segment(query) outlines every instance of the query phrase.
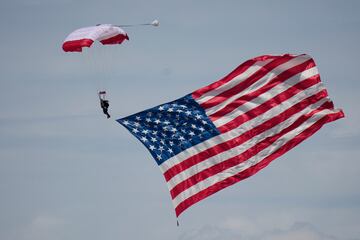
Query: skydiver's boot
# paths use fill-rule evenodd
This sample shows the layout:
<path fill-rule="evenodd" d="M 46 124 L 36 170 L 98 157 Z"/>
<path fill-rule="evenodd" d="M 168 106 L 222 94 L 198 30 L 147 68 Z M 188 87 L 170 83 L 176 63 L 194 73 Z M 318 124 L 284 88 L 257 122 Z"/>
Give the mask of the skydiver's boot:
<path fill-rule="evenodd" d="M 108 109 L 104 107 L 102 107 L 103 111 L 103 112 L 107 117 L 109 119 L 111 117 L 108 112 Z"/>

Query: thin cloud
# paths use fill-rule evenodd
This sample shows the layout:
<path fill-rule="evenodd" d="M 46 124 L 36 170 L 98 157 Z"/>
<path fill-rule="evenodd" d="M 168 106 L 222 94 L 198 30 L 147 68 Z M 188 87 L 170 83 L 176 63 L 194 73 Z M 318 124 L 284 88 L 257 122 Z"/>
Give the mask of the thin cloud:
<path fill-rule="evenodd" d="M 213 240 L 217 239 L 228 240 L 305 240 L 346 240 L 324 233 L 311 224 L 306 222 L 298 222 L 294 223 L 291 227 L 283 229 L 278 229 L 278 228 L 267 231 L 261 233 L 257 232 L 249 233 L 247 227 L 253 227 L 252 222 L 247 223 L 243 221 L 241 223 L 238 221 L 235 223 L 226 223 L 231 225 L 231 229 L 212 226 L 205 226 L 201 228 L 190 231 L 180 236 L 177 240 Z M 236 228 L 233 227 L 236 225 Z"/>

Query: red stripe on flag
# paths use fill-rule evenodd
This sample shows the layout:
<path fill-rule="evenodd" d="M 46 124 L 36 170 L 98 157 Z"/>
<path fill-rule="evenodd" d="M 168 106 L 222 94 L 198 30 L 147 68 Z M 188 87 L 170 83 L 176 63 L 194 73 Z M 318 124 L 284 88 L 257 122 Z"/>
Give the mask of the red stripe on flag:
<path fill-rule="evenodd" d="M 264 55 L 249 60 L 245 62 L 240 65 L 225 77 L 207 86 L 197 90 L 192 93 L 192 98 L 196 99 L 200 97 L 206 93 L 213 90 L 230 81 L 234 78 L 246 71 L 246 70 L 252 66 L 257 62 L 261 61 L 265 61 L 269 59 L 274 59 L 278 56 Z"/>
<path fill-rule="evenodd" d="M 278 66 L 279 66 L 296 57 L 288 55 L 284 55 L 272 61 L 261 68 L 256 72 L 245 80 L 241 82 L 232 88 L 219 94 L 219 95 L 215 96 L 209 100 L 201 104 L 200 105 L 205 109 L 213 107 L 217 105 L 222 102 L 223 102 L 223 100 L 230 97 L 247 88 L 253 84 L 271 71 Z"/>
<path fill-rule="evenodd" d="M 222 133 L 227 132 L 260 115 L 268 111 L 290 98 L 310 87 L 320 82 L 320 77 L 317 75 L 300 82 L 281 93 L 277 95 L 260 105 L 246 112 L 235 118 L 231 121 L 219 127 L 218 130 Z"/>
<path fill-rule="evenodd" d="M 170 192 L 173 199 L 179 194 L 187 189 L 200 182 L 204 180 L 221 172 L 226 171 L 226 169 L 233 167 L 243 162 L 256 155 L 263 150 L 267 148 L 275 142 L 280 138 L 291 131 L 299 127 L 314 115 L 321 111 L 329 108 L 329 103 L 327 102 L 318 108 L 307 114 L 301 116 L 292 124 L 288 127 L 284 129 L 280 132 L 272 136 L 266 138 L 244 152 L 234 157 L 228 159 L 222 162 L 218 163 L 191 176 L 175 186 Z M 332 103 L 330 106 L 332 107 Z"/>
<path fill-rule="evenodd" d="M 217 183 L 207 188 L 188 198 L 179 204 L 175 209 L 176 215 L 178 216 L 185 210 L 194 204 L 215 193 L 223 189 L 249 177 L 253 175 L 263 168 L 267 166 L 271 162 L 285 153 L 303 141 L 311 136 L 321 128 L 325 124 L 336 120 L 340 118 L 344 117 L 344 113 L 342 111 L 327 115 L 322 118 L 305 130 L 285 144 L 280 148 L 257 164 L 235 175 Z"/>
<path fill-rule="evenodd" d="M 255 91 L 248 94 L 242 96 L 237 99 L 229 104 L 224 108 L 210 115 L 211 120 L 214 121 L 227 114 L 231 112 L 245 103 L 248 102 L 262 94 L 268 91 L 277 85 L 282 83 L 293 76 L 299 73 L 316 66 L 313 60 L 311 59 L 301 64 L 287 70 L 283 72 L 277 76 L 268 83 L 259 89 Z"/>
<path fill-rule="evenodd" d="M 253 59 L 249 60 L 239 66 L 229 74 L 220 80 L 217 81 L 207 86 L 197 90 L 194 92 L 192 94 L 193 99 L 196 99 L 200 97 L 204 94 L 215 89 L 232 80 L 232 79 L 246 71 L 247 69 L 254 65 L 257 61 Z"/>
<path fill-rule="evenodd" d="M 251 129 L 237 137 L 226 142 L 224 142 L 190 157 L 167 170 L 164 174 L 166 181 L 168 181 L 173 177 L 183 171 L 211 157 L 221 153 L 239 145 L 247 141 L 257 135 L 279 124 L 289 118 L 293 115 L 301 111 L 307 107 L 317 102 L 321 99 L 327 96 L 326 89 L 318 93 L 303 100 L 297 103 L 288 109 L 276 116 Z"/>

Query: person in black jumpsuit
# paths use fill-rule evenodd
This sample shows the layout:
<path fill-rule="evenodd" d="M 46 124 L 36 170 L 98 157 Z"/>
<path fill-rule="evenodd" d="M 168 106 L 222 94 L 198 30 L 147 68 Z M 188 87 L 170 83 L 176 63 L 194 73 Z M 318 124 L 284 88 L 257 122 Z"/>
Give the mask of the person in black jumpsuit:
<path fill-rule="evenodd" d="M 103 112 L 107 117 L 108 118 L 110 118 L 111 117 L 109 113 L 108 112 L 109 102 L 107 99 L 106 101 L 104 97 L 103 99 L 99 93 L 100 104 L 101 108 L 102 108 Z"/>

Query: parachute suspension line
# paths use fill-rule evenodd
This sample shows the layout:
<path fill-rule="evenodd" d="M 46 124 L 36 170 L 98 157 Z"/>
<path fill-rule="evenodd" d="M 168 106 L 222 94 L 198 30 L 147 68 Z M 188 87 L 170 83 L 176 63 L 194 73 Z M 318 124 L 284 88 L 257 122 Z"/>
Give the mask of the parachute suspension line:
<path fill-rule="evenodd" d="M 98 67 L 99 63 L 98 56 L 96 56 L 96 49 L 94 48 L 84 48 L 83 51 L 83 53 L 79 55 L 83 58 L 83 59 L 85 66 L 85 72 L 88 76 L 85 77 L 92 79 L 91 80 L 92 84 L 91 88 L 96 88 L 97 90 L 100 89 L 101 85 L 100 79 L 97 77 L 95 76 L 98 76 L 100 68 Z"/>
<path fill-rule="evenodd" d="M 104 91 L 106 91 L 108 86 L 107 87 L 109 80 L 110 82 L 111 70 L 111 55 L 113 50 L 108 46 L 110 45 L 102 45 L 102 44 L 98 42 L 94 42 L 93 44 L 94 46 L 90 49 L 86 49 L 93 52 L 90 54 L 93 56 L 89 57 L 92 59 L 93 63 L 92 68 L 96 70 L 95 75 L 94 73 L 95 78 L 96 88 L 97 92 Z"/>
<path fill-rule="evenodd" d="M 114 82 L 116 81 L 116 74 L 118 71 L 117 65 L 113 63 L 115 62 L 114 59 L 119 59 L 118 54 L 120 54 L 122 50 L 122 48 L 119 48 L 115 49 L 108 45 L 106 45 L 104 50 L 106 51 L 104 53 L 106 62 L 104 68 L 105 76 L 106 78 L 104 82 L 104 90 L 106 90 L 106 91 L 112 87 Z"/>
<path fill-rule="evenodd" d="M 97 42 L 94 42 L 92 48 L 85 49 L 88 51 L 90 62 L 91 60 L 91 66 L 89 67 L 93 68 L 89 70 L 93 72 L 93 77 L 95 78 L 93 81 L 96 88 L 97 92 L 100 92 L 102 87 L 102 76 L 103 68 L 102 64 L 103 64 L 100 58 L 100 50 Z"/>

